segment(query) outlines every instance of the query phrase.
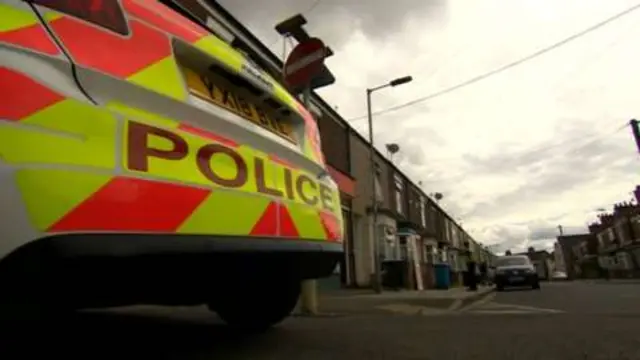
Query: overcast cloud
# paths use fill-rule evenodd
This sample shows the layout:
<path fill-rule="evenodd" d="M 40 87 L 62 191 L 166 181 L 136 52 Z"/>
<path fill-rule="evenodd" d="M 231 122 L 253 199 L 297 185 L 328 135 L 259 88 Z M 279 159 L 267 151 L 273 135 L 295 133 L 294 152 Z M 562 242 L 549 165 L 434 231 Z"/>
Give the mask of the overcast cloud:
<path fill-rule="evenodd" d="M 396 142 L 402 148 L 393 161 L 416 182 L 422 181 L 426 192 L 444 192 L 443 206 L 479 240 L 500 250 L 523 251 L 530 245 L 540 249 L 551 246 L 561 223 L 568 234 L 586 231 L 586 223 L 595 219 L 597 209 L 628 199 L 637 179 L 640 164 L 628 128 L 621 128 L 631 118 L 640 116 L 640 51 L 636 39 L 640 38 L 640 9 L 556 50 L 475 84 L 421 104 L 375 117 L 374 134 L 379 148 L 383 151 L 385 143 Z M 433 93 L 514 61 L 593 25 L 634 5 L 637 0 L 398 0 L 392 1 L 366 0 L 219 0 L 277 54 L 282 54 L 282 42 L 273 28 L 276 23 L 298 12 L 306 12 L 308 32 L 324 39 L 336 54 L 326 61 L 337 78 L 337 83 L 318 92 L 345 117 L 351 119 L 365 114 L 364 89 L 410 73 L 414 78 L 413 83 L 374 93 L 374 110 L 379 110 Z M 367 135 L 366 121 L 358 120 L 351 123 L 362 135 Z"/>

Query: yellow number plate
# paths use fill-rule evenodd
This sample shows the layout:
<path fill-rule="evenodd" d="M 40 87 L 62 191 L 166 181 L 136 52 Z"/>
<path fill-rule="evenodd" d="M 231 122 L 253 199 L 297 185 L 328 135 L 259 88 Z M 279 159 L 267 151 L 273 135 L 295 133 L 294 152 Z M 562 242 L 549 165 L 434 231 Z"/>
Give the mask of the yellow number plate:
<path fill-rule="evenodd" d="M 295 143 L 292 129 L 290 125 L 272 118 L 259 106 L 242 97 L 223 86 L 219 84 L 215 84 L 210 78 L 203 76 L 187 68 L 183 68 L 189 90 L 191 94 L 222 108 L 226 109 L 285 138 L 291 142 Z"/>

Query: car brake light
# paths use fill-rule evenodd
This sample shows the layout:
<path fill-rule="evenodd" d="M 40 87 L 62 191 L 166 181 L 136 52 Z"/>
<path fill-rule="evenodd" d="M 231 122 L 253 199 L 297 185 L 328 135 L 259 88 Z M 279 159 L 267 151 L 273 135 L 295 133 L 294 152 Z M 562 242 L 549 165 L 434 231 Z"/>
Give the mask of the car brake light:
<path fill-rule="evenodd" d="M 52 9 L 66 14 L 92 23 L 101 27 L 106 28 L 122 35 L 127 35 L 129 31 L 124 13 L 118 1 L 112 0 L 30 0 L 31 3 Z"/>

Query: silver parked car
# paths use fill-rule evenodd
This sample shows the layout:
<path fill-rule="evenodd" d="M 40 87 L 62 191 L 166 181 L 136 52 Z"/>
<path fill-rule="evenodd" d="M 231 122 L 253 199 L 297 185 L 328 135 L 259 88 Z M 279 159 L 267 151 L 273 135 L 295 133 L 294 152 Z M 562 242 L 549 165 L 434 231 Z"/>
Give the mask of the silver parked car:
<path fill-rule="evenodd" d="M 540 284 L 538 275 L 534 266 L 526 255 L 511 255 L 509 256 L 504 256 L 497 259 L 494 280 L 496 286 L 496 290 L 501 291 L 506 287 L 526 286 L 535 289 L 540 289 Z"/>

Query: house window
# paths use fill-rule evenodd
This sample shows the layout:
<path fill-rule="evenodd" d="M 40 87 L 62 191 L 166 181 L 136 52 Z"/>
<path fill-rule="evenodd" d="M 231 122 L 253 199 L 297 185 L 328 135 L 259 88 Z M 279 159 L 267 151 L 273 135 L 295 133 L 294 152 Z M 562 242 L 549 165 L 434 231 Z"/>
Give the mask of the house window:
<path fill-rule="evenodd" d="M 379 164 L 376 163 L 376 170 L 375 187 L 375 191 L 374 189 L 376 201 L 379 203 L 383 203 L 384 201 L 384 193 L 383 193 L 380 179 L 381 175 L 381 170 Z"/>
<path fill-rule="evenodd" d="M 626 223 L 622 222 L 621 222 L 615 225 L 616 230 L 616 234 L 617 233 L 621 243 L 624 243 L 628 240 L 627 239 L 625 228 Z"/>
<path fill-rule="evenodd" d="M 378 225 L 379 236 L 379 242 L 381 257 L 383 261 L 392 260 L 397 260 L 398 254 L 397 237 L 394 230 L 384 225 Z"/>
<path fill-rule="evenodd" d="M 400 236 L 399 239 L 399 252 L 400 252 L 399 256 L 400 260 L 404 260 L 408 259 L 408 250 L 407 237 L 405 236 Z"/>
<path fill-rule="evenodd" d="M 432 264 L 436 262 L 436 250 L 433 245 L 425 245 L 424 250 L 424 261 L 427 263 Z"/>
<path fill-rule="evenodd" d="M 631 224 L 633 231 L 633 233 L 632 233 L 635 237 L 635 238 L 630 240 L 635 241 L 639 240 L 638 239 L 638 235 L 640 234 L 640 216 L 637 216 L 631 219 Z"/>
<path fill-rule="evenodd" d="M 426 220 L 426 213 L 425 208 L 426 202 L 424 197 L 420 197 L 420 211 L 422 226 L 426 228 L 427 227 Z"/>
<path fill-rule="evenodd" d="M 399 214 L 403 214 L 403 199 L 402 195 L 403 187 L 403 182 L 401 177 L 397 175 L 394 176 L 396 203 L 396 209 Z"/>
<path fill-rule="evenodd" d="M 597 237 L 599 248 L 603 248 L 606 246 L 605 237 L 603 232 L 597 234 Z"/>
<path fill-rule="evenodd" d="M 453 224 L 451 223 L 449 223 L 450 227 L 451 239 L 454 246 L 459 247 L 460 245 L 457 230 Z"/>
<path fill-rule="evenodd" d="M 612 227 L 611 227 L 607 229 L 607 232 L 609 244 L 606 245 L 613 245 L 615 241 L 616 237 L 615 238 L 615 233 Z"/>
<path fill-rule="evenodd" d="M 628 254 L 623 252 L 620 252 L 616 254 L 616 262 L 621 268 L 625 269 L 629 269 L 631 268 L 629 263 Z"/>

